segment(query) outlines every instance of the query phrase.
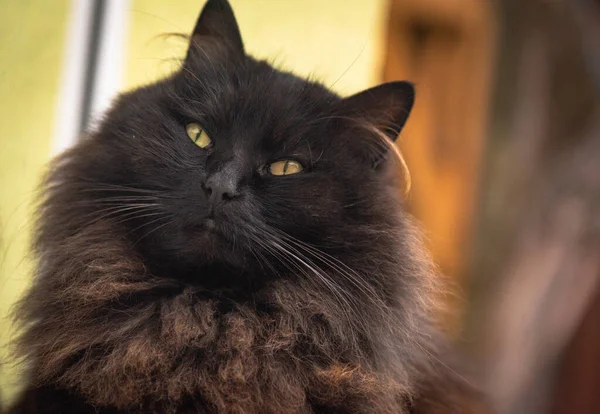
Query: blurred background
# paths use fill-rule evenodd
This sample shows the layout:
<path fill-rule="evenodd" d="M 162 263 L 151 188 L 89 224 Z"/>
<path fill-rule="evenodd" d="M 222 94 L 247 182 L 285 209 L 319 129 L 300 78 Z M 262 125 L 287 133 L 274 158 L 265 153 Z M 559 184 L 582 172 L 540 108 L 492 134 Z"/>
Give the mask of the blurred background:
<path fill-rule="evenodd" d="M 412 174 L 413 186 L 408 198 L 408 209 L 421 221 L 436 262 L 458 292 L 448 298 L 451 314 L 440 319 L 476 366 L 476 377 L 500 413 L 600 414 L 600 119 L 600 0 L 231 0 L 248 52 L 301 75 L 319 79 L 343 96 L 384 81 L 407 79 L 417 84 L 417 103 L 399 142 Z M 9 358 L 9 342 L 15 331 L 9 319 L 10 309 L 28 284 L 31 266 L 28 248 L 37 185 L 48 159 L 75 143 L 83 130 L 92 127 L 116 93 L 153 81 L 177 69 L 186 48 L 185 42 L 161 33 L 190 33 L 204 0 L 0 0 L 0 397 L 11 399 L 19 387 L 18 375 Z"/>

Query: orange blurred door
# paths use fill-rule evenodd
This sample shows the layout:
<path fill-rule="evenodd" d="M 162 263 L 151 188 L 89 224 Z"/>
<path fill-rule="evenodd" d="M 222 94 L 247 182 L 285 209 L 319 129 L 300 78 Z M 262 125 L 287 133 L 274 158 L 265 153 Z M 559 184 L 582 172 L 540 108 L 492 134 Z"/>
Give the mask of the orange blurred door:
<path fill-rule="evenodd" d="M 411 172 L 413 186 L 408 201 L 411 212 L 422 222 L 435 259 L 444 274 L 461 285 L 470 253 L 475 210 L 490 99 L 492 67 L 495 45 L 495 28 L 492 2 L 467 0 L 391 0 L 388 27 L 387 53 L 384 69 L 384 80 L 408 79 L 414 82 L 417 92 L 415 107 L 399 144 L 405 156 Z"/>

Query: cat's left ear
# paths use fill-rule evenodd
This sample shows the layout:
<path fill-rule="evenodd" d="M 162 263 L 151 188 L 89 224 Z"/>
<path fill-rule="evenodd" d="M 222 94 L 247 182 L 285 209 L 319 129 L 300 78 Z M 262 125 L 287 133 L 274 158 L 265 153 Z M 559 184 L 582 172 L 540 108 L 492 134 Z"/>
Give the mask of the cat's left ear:
<path fill-rule="evenodd" d="M 359 122 L 365 122 L 373 126 L 388 136 L 391 140 L 395 141 L 408 118 L 414 102 L 415 91 L 411 83 L 403 81 L 394 81 L 371 88 L 346 98 L 340 102 L 339 111 L 346 117 L 351 118 Z"/>
<path fill-rule="evenodd" d="M 235 54 L 244 55 L 244 47 L 240 32 L 235 16 L 231 7 L 227 0 L 208 0 L 201 12 L 191 36 L 190 44 L 185 61 L 188 62 L 197 51 L 202 48 L 205 41 L 210 40 L 221 46 L 225 47 Z"/>

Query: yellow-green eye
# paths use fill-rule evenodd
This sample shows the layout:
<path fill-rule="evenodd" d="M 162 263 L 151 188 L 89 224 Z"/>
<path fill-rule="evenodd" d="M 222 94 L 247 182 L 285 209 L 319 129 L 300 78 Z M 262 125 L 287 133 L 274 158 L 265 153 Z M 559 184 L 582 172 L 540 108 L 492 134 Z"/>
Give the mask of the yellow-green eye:
<path fill-rule="evenodd" d="M 269 166 L 269 170 L 272 175 L 279 176 L 295 174 L 300 172 L 304 169 L 302 165 L 296 161 L 292 160 L 282 160 L 273 163 Z"/>
<path fill-rule="evenodd" d="M 207 148 L 212 142 L 210 138 L 205 131 L 201 128 L 199 124 L 195 123 L 187 124 L 186 129 L 187 134 L 192 141 L 198 146 L 202 148 Z"/>

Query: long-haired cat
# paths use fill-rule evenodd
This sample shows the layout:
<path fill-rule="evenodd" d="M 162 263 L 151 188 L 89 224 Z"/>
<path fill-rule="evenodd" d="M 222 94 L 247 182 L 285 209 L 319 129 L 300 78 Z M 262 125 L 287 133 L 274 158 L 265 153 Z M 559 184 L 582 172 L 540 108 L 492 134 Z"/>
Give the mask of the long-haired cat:
<path fill-rule="evenodd" d="M 475 392 L 445 364 L 442 341 L 431 322 L 433 271 L 409 217 L 402 210 L 391 143 L 406 121 L 414 101 L 414 88 L 407 82 L 390 82 L 343 99 L 323 86 L 276 69 L 245 54 L 242 39 L 231 8 L 225 0 L 209 0 L 199 17 L 182 68 L 167 79 L 120 96 L 95 133 L 55 161 L 45 183 L 34 247 L 38 265 L 33 285 L 16 311 L 24 330 L 16 346 L 26 368 L 27 387 L 11 411 L 17 413 L 455 413 L 474 412 Z"/>

